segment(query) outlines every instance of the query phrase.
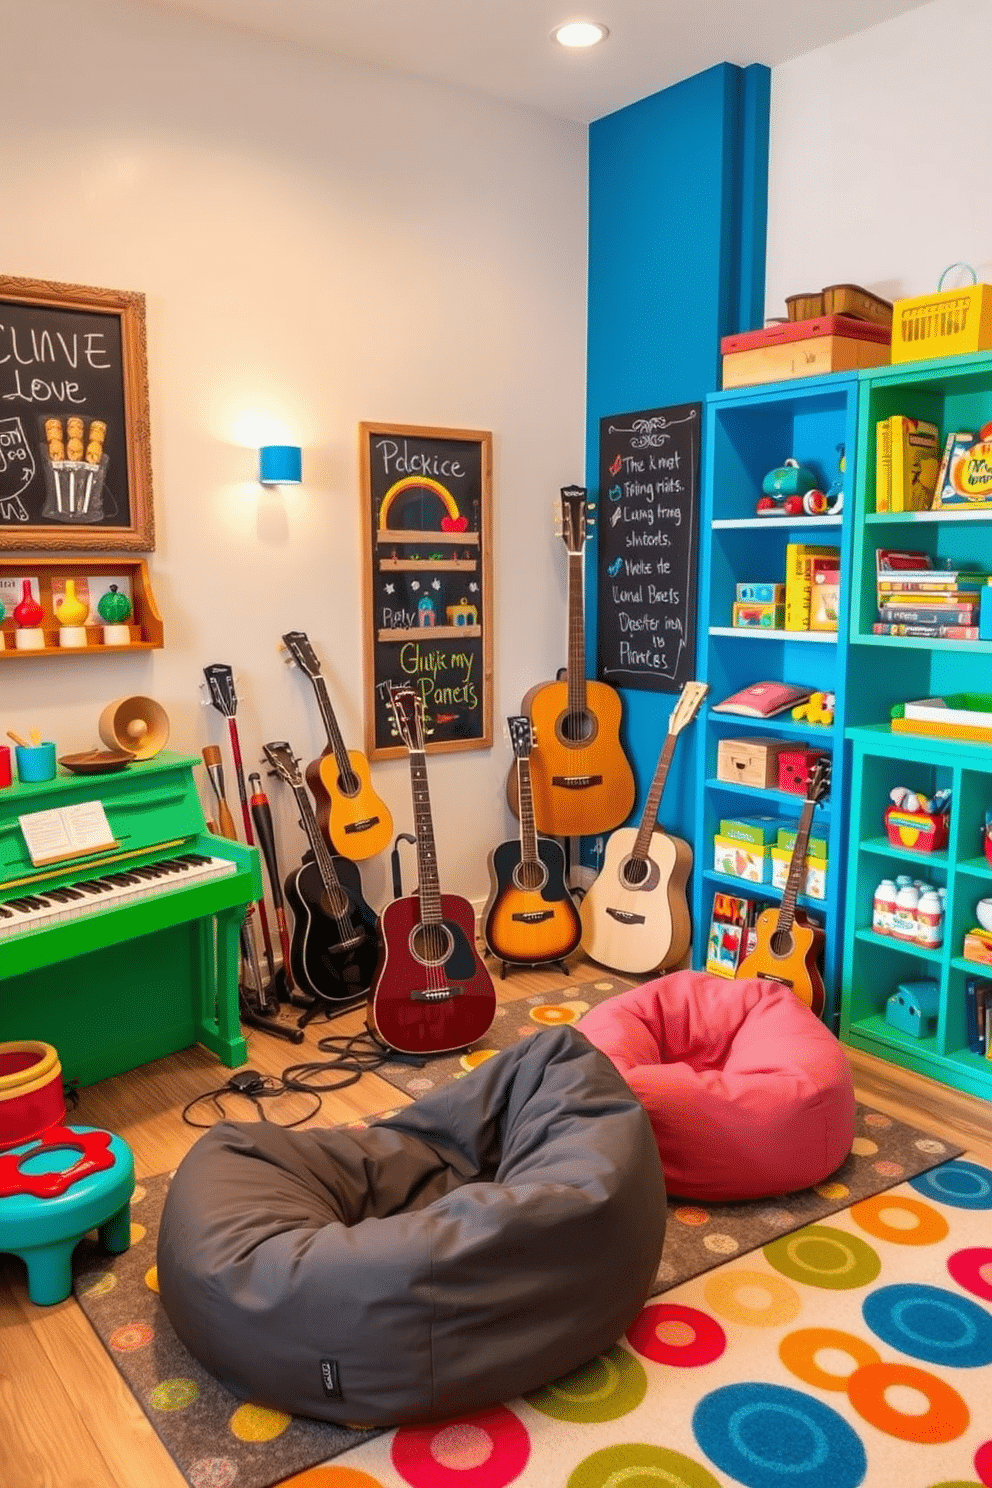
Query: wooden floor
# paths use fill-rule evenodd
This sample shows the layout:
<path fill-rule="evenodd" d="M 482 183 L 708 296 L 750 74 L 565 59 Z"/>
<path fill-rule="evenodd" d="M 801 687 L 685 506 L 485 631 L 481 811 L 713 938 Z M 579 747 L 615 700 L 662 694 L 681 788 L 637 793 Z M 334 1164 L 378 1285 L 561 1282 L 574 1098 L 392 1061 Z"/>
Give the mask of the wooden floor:
<path fill-rule="evenodd" d="M 184 1481 L 73 1299 L 52 1307 L 36 1307 L 28 1301 L 23 1265 L 13 1257 L 0 1256 L 0 1488 L 183 1488 Z M 173 1169 L 201 1133 L 181 1121 L 181 1110 L 194 1097 L 223 1084 L 231 1074 L 205 1051 L 197 1047 L 84 1090 L 70 1121 L 109 1128 L 125 1138 L 134 1152 L 138 1180 Z M 879 1110 L 961 1144 L 982 1161 L 992 1165 L 992 1106 L 850 1050 L 858 1098 Z M 358 1012 L 310 1024 L 306 1043 L 297 1046 L 248 1029 L 249 1067 L 273 1076 L 302 1060 L 327 1058 L 315 1046 L 321 1036 L 361 1031 L 362 1015 Z M 323 1096 L 321 1109 L 310 1125 L 330 1125 L 404 1105 L 406 1097 L 374 1073 L 366 1073 L 352 1086 Z M 595 980 L 605 973 L 579 957 L 566 978 L 556 971 L 513 971 L 502 981 L 490 962 L 500 1000 L 514 1000 L 576 981 Z M 292 1096 L 280 1101 L 279 1120 L 302 1113 L 305 1096 Z M 250 1107 L 238 1101 L 227 1113 L 239 1119 L 252 1119 Z"/>

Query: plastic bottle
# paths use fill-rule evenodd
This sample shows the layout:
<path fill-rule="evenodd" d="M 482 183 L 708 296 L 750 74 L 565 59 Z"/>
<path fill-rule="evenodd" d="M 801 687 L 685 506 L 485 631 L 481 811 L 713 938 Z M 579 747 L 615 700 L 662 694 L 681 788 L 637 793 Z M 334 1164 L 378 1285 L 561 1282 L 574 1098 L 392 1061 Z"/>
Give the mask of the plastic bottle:
<path fill-rule="evenodd" d="M 931 889 L 921 895 L 917 907 L 917 938 L 920 944 L 929 948 L 936 948 L 942 944 L 944 911 L 940 896 L 935 889 Z"/>
<path fill-rule="evenodd" d="M 918 928 L 917 915 L 919 899 L 919 892 L 915 885 L 911 882 L 898 889 L 896 897 L 892 933 L 895 938 L 908 941 L 916 941 Z"/>
<path fill-rule="evenodd" d="M 872 930 L 878 934 L 889 935 L 893 934 L 893 926 L 897 892 L 895 883 L 890 879 L 885 878 L 879 883 L 874 892 L 872 912 Z"/>

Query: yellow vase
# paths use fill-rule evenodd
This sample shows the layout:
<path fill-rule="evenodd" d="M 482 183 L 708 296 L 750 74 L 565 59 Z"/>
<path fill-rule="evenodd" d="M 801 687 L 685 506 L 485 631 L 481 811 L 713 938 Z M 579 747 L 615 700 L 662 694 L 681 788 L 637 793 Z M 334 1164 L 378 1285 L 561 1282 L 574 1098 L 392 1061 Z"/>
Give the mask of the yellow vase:
<path fill-rule="evenodd" d="M 89 612 L 88 605 L 79 598 L 76 593 L 76 580 L 68 577 L 65 582 L 65 595 L 61 602 L 55 606 L 55 613 L 61 625 L 67 627 L 78 627 L 84 624 Z"/>

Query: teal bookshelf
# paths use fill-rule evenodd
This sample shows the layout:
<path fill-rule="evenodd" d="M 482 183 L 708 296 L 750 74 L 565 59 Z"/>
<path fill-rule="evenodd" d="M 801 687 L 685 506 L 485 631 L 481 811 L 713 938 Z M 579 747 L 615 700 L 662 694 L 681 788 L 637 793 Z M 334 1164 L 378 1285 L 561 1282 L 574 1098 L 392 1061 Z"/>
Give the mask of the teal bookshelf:
<path fill-rule="evenodd" d="M 841 1004 L 841 1038 L 850 1045 L 972 1094 L 992 1099 L 992 1060 L 968 1049 L 965 1020 L 965 977 L 992 974 L 992 968 L 962 959 L 963 933 L 976 923 L 975 903 L 992 894 L 992 870 L 982 852 L 981 831 L 986 810 L 992 810 L 992 747 L 984 743 L 893 731 L 889 719 L 893 703 L 963 691 L 992 693 L 992 642 L 874 635 L 876 548 L 920 548 L 947 566 L 992 568 L 992 511 L 965 513 L 940 511 L 881 513 L 875 511 L 876 424 L 897 412 L 935 422 L 943 435 L 953 429 L 977 429 L 992 419 L 992 355 L 985 353 L 875 369 L 858 375 L 859 395 L 847 666 L 846 734 L 850 744 L 850 820 Z M 944 942 L 938 951 L 929 951 L 872 932 L 871 900 L 879 879 L 902 872 L 940 884 L 946 891 Z M 947 851 L 924 853 L 891 845 L 885 837 L 882 817 L 891 788 L 901 785 L 926 796 L 942 785 L 953 790 Z M 936 979 L 941 994 L 934 1036 L 918 1040 L 885 1022 L 885 1002 L 900 980 Z"/>
<path fill-rule="evenodd" d="M 714 393 L 705 400 L 697 672 L 711 687 L 696 725 L 699 737 L 694 828 L 695 857 L 692 892 L 694 967 L 704 966 L 714 893 L 723 892 L 776 903 L 782 891 L 720 874 L 713 869 L 713 839 L 723 818 L 738 815 L 776 815 L 795 826 L 804 798 L 774 789 L 758 789 L 717 779 L 717 754 L 722 739 L 772 738 L 829 751 L 832 760 L 831 795 L 814 813 L 813 833 L 828 835 L 827 895 L 824 900 L 800 898 L 800 906 L 821 920 L 825 932 L 824 979 L 827 1001 L 823 1020 L 836 1029 L 838 1018 L 844 901 L 842 868 L 846 858 L 846 797 L 847 621 L 850 593 L 851 505 L 856 473 L 858 378 L 853 372 Z M 786 545 L 795 541 L 832 546 L 840 549 L 840 629 L 836 632 L 756 631 L 731 627 L 732 607 L 738 582 L 784 580 Z M 757 517 L 755 507 L 766 473 L 792 456 L 815 471 L 825 488 L 835 480 L 840 446 L 846 453 L 843 509 L 838 515 Z M 831 726 L 795 722 L 788 713 L 765 720 L 718 713 L 712 706 L 750 682 L 781 680 L 835 693 L 835 718 Z"/>

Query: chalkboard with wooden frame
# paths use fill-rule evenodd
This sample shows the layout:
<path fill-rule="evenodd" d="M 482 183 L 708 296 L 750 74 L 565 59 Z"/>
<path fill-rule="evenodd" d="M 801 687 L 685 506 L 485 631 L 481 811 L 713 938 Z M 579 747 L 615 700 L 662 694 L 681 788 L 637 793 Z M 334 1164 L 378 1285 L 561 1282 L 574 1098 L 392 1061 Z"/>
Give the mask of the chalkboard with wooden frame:
<path fill-rule="evenodd" d="M 140 293 L 0 276 L 0 549 L 151 551 L 154 547 L 144 295 Z"/>
<path fill-rule="evenodd" d="M 491 492 L 492 434 L 484 431 L 361 422 L 360 431 L 364 588 L 365 741 L 369 759 L 395 758 L 407 753 L 392 716 L 389 688 L 403 684 L 416 686 L 423 697 L 426 753 L 438 753 L 492 747 Z"/>

